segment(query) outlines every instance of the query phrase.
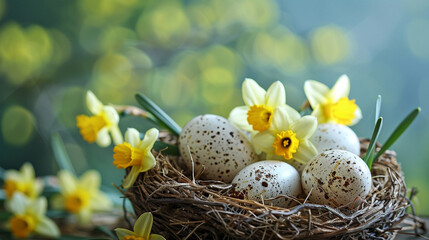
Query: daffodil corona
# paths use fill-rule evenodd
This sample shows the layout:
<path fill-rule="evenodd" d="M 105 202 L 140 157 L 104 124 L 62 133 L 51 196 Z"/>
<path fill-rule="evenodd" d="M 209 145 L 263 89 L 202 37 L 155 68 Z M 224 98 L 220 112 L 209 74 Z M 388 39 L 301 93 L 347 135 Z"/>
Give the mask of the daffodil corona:
<path fill-rule="evenodd" d="M 113 150 L 114 152 L 113 158 L 114 158 L 113 164 L 119 169 L 131 167 L 130 171 L 124 180 L 122 184 L 124 188 L 128 188 L 132 186 L 136 179 L 139 173 L 147 171 L 152 168 L 156 165 L 156 161 L 151 151 L 155 142 L 158 138 L 159 132 L 158 130 L 154 128 L 150 129 L 146 132 L 143 140 L 140 140 L 140 134 L 137 130 L 133 128 L 129 128 L 125 134 L 125 142 L 116 146 Z"/>
<path fill-rule="evenodd" d="M 37 198 L 40 194 L 42 190 L 43 186 L 42 182 L 36 179 L 34 169 L 30 163 L 26 163 L 21 167 L 20 171 L 14 170 L 10 170 L 6 171 L 5 176 L 5 180 L 3 188 L 5 191 L 7 198 L 10 199 L 16 192 L 20 192 L 32 199 Z"/>
<path fill-rule="evenodd" d="M 119 240 L 165 240 L 165 238 L 160 235 L 156 234 L 150 234 L 152 229 L 153 222 L 153 218 L 152 213 L 148 212 L 143 214 L 136 220 L 133 231 L 131 231 L 127 229 L 121 228 L 116 228 L 115 231 Z"/>
<path fill-rule="evenodd" d="M 306 116 L 302 117 L 295 109 L 278 107 L 273 111 L 273 118 L 272 127 L 268 130 L 256 134 L 252 140 L 253 144 L 267 154 L 267 159 L 274 160 L 294 160 L 305 164 L 314 156 L 317 154 L 317 150 L 308 139 L 312 136 L 316 129 L 317 125 L 317 121 L 315 117 L 311 116 Z"/>
<path fill-rule="evenodd" d="M 19 192 L 13 195 L 12 199 L 8 201 L 6 206 L 13 214 L 9 221 L 10 230 L 15 237 L 20 238 L 26 238 L 33 234 L 39 235 L 52 238 L 59 237 L 60 233 L 58 228 L 53 221 L 46 217 L 45 215 L 47 207 L 47 203 L 46 198 L 42 197 L 33 200 L 28 198 L 24 195 Z"/>
<path fill-rule="evenodd" d="M 306 81 L 304 85 L 304 90 L 310 104 L 313 109 L 313 116 L 317 117 L 319 124 L 326 123 L 335 123 L 345 125 L 352 125 L 358 122 L 362 116 L 360 108 L 356 104 L 354 99 L 350 100 L 348 97 L 350 90 L 350 80 L 346 75 L 342 75 L 331 90 L 325 85 L 319 82 L 311 80 Z"/>
<path fill-rule="evenodd" d="M 88 223 L 90 220 L 93 212 L 110 210 L 112 204 L 109 198 L 102 192 L 99 189 L 101 182 L 101 178 L 98 172 L 91 170 L 83 174 L 80 179 L 78 179 L 68 171 L 63 170 L 58 173 L 58 175 L 61 191 L 61 195 L 54 198 L 53 204 L 55 208 L 63 209 L 78 216 L 79 222 L 83 224 Z"/>
<path fill-rule="evenodd" d="M 230 112 L 229 121 L 241 129 L 253 133 L 265 131 L 271 127 L 273 116 L 273 112 L 276 107 L 288 107 L 286 104 L 286 96 L 284 87 L 282 83 L 278 81 L 274 82 L 266 91 L 262 88 L 253 80 L 248 78 L 243 82 L 242 89 L 242 93 L 245 106 L 236 107 Z"/>
<path fill-rule="evenodd" d="M 96 97 L 91 91 L 87 91 L 86 100 L 87 106 L 89 110 L 94 116 L 80 115 L 76 117 L 77 125 L 83 138 L 90 143 L 96 142 L 99 146 L 104 147 L 110 145 L 111 141 L 109 134 L 111 135 L 115 144 L 119 144 L 123 142 L 123 138 L 118 126 L 119 119 L 119 115 L 113 107 L 109 106 L 104 106 Z"/>

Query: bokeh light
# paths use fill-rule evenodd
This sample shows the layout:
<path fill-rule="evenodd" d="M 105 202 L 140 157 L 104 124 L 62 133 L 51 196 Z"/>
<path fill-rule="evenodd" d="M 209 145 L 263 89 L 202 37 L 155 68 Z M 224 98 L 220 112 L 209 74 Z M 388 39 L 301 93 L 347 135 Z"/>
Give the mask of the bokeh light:
<path fill-rule="evenodd" d="M 416 56 L 422 58 L 429 58 L 429 18 L 427 19 L 416 19 L 410 22 L 407 28 L 406 34 L 409 46 L 412 53 Z"/>
<path fill-rule="evenodd" d="M 311 41 L 312 51 L 315 59 L 319 62 L 323 64 L 329 65 L 337 63 L 344 60 L 348 55 L 350 46 L 350 42 L 345 32 L 340 28 L 336 26 L 325 26 L 315 30 L 311 37 Z"/>
<path fill-rule="evenodd" d="M 22 146 L 28 143 L 31 139 L 34 133 L 36 124 L 35 119 L 31 112 L 21 106 L 15 105 L 9 107 L 5 110 L 1 119 L 1 124 L 2 136 L 5 142 L 11 145 L 16 146 Z"/>

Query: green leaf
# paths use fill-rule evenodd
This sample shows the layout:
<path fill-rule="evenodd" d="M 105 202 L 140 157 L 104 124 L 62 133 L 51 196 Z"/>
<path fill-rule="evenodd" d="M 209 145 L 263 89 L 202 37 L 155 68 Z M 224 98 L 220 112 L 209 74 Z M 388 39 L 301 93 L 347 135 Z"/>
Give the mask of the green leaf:
<path fill-rule="evenodd" d="M 101 225 L 99 225 L 94 228 L 98 231 L 99 231 L 107 236 L 108 236 L 113 239 L 117 239 L 117 238 L 112 232 L 112 231 L 105 226 Z"/>
<path fill-rule="evenodd" d="M 378 159 L 385 151 L 391 147 L 394 143 L 410 125 L 415 119 L 421 111 L 420 107 L 418 107 L 411 112 L 407 115 L 407 116 L 397 127 L 388 138 L 378 153 L 376 154 L 375 159 Z"/>
<path fill-rule="evenodd" d="M 1 167 L 0 168 L 0 179 L 4 181 L 5 175 L 4 177 L 6 170 Z"/>
<path fill-rule="evenodd" d="M 382 127 L 383 119 L 381 116 L 377 121 L 368 147 L 367 153 L 365 155 L 363 160 L 366 162 L 370 170 L 371 169 L 373 161 L 373 155 L 372 155 L 376 145 L 376 143 Z"/>
<path fill-rule="evenodd" d="M 136 94 L 135 97 L 137 101 L 144 109 L 150 113 L 157 119 L 158 123 L 160 126 L 165 128 L 170 131 L 177 136 L 180 135 L 181 129 L 181 127 L 167 114 L 159 107 L 147 97 L 141 94 Z"/>
<path fill-rule="evenodd" d="M 58 133 L 54 133 L 51 137 L 51 144 L 55 158 L 60 169 L 64 169 L 69 171 L 73 174 L 76 175 L 76 173 L 71 162 L 69 157 L 66 151 L 63 141 L 61 137 Z"/>
<path fill-rule="evenodd" d="M 379 118 L 381 106 L 381 95 L 378 95 L 376 103 L 375 119 L 375 121 L 376 123 Z"/>
<path fill-rule="evenodd" d="M 153 147 L 153 149 L 157 151 L 158 153 L 160 150 L 164 150 L 161 152 L 166 155 L 169 155 L 180 156 L 180 154 L 179 150 L 177 146 L 173 145 L 160 141 L 156 141 Z"/>

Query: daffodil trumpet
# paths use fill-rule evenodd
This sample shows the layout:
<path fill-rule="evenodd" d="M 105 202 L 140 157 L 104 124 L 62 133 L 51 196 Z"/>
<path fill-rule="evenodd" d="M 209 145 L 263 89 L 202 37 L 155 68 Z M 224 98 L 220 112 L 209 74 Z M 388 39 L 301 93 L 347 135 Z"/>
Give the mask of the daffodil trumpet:
<path fill-rule="evenodd" d="M 354 99 L 349 99 L 348 97 L 350 90 L 350 80 L 346 75 L 342 75 L 337 81 L 331 90 L 325 85 L 319 82 L 312 80 L 307 80 L 304 85 L 304 90 L 310 105 L 313 110 L 312 115 L 316 117 L 319 124 L 326 123 L 335 123 L 345 125 L 354 125 L 363 117 L 360 108 L 356 104 Z"/>

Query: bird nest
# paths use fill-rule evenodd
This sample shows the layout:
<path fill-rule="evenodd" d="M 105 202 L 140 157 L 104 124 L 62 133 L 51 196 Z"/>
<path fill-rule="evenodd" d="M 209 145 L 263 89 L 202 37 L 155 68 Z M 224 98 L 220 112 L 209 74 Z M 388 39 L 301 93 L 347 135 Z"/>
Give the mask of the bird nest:
<path fill-rule="evenodd" d="M 267 205 L 254 201 L 235 198 L 232 193 L 232 185 L 217 181 L 203 180 L 198 179 L 202 172 L 193 173 L 181 165 L 181 157 L 165 155 L 161 152 L 155 153 L 157 161 L 156 167 L 139 176 L 133 187 L 124 194 L 131 202 L 137 215 L 151 211 L 154 217 L 154 231 L 164 236 L 168 239 L 327 239 L 392 239 L 399 233 L 409 230 L 414 230 L 417 235 L 418 229 L 425 229 L 424 222 L 406 210 L 413 205 L 407 195 L 407 190 L 400 166 L 396 160 L 396 152 L 387 150 L 372 166 L 372 189 L 368 196 L 353 207 L 342 207 L 334 208 L 309 202 L 304 195 L 297 198 L 291 198 L 287 196 L 278 196 L 278 198 L 289 198 L 296 202 L 296 206 L 289 208 L 283 208 Z M 177 139 L 165 133 L 161 133 L 160 140 L 168 143 L 177 144 Z M 365 154 L 369 140 L 361 140 L 361 152 Z"/>

